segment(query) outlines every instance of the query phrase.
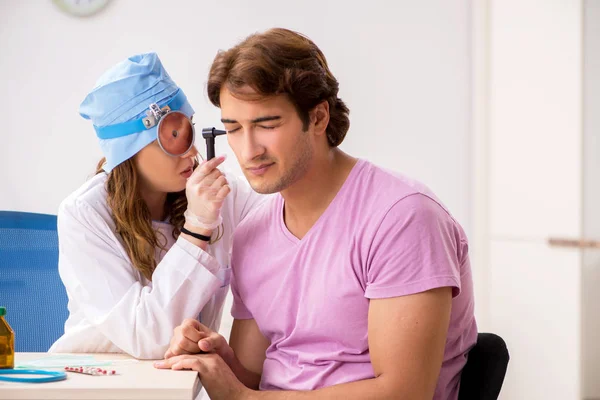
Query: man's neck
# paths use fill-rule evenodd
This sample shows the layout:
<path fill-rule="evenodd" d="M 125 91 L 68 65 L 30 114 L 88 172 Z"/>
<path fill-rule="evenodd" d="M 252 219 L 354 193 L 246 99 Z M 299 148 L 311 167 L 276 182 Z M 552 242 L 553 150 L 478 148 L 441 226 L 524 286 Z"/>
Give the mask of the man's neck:
<path fill-rule="evenodd" d="M 286 225 L 292 234 L 301 239 L 320 217 L 340 190 L 357 161 L 337 148 L 329 151 L 326 156 L 318 157 L 314 160 L 310 168 L 302 179 L 280 193 L 285 201 L 284 218 Z"/>

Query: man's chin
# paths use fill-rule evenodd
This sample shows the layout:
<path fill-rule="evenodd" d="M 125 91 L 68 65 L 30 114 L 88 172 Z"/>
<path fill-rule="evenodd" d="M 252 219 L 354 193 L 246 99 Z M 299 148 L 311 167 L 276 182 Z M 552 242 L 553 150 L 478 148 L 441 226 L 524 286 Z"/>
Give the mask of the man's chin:
<path fill-rule="evenodd" d="M 251 183 L 250 185 L 254 191 L 260 194 L 270 194 L 278 192 L 278 190 L 273 190 L 267 186 L 263 184 L 259 185 L 256 185 Z"/>
<path fill-rule="evenodd" d="M 280 191 L 278 185 L 274 185 L 264 181 L 263 179 L 262 183 L 259 179 L 253 178 L 255 179 L 248 179 L 250 185 L 254 191 L 260 194 L 270 194 L 275 193 Z"/>

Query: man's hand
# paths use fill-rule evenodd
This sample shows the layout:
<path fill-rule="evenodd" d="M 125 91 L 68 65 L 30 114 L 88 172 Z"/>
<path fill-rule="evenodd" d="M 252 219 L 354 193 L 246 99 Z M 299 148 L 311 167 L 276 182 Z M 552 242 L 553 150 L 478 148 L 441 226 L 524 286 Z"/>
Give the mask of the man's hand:
<path fill-rule="evenodd" d="M 210 353 L 217 353 L 227 364 L 231 366 L 235 357 L 233 351 L 223 336 L 203 325 L 195 319 L 186 319 L 181 325 L 175 328 L 173 338 L 171 339 L 170 346 L 164 356 L 165 360 L 173 357 L 187 354 Z"/>
<path fill-rule="evenodd" d="M 212 400 L 246 400 L 250 398 L 252 391 L 239 381 L 230 368 L 220 356 L 214 353 L 212 354 L 190 355 L 184 355 L 171 357 L 163 361 L 155 363 L 155 368 L 165 369 L 182 370 L 184 369 L 197 371 L 201 382 L 203 386 Z"/>

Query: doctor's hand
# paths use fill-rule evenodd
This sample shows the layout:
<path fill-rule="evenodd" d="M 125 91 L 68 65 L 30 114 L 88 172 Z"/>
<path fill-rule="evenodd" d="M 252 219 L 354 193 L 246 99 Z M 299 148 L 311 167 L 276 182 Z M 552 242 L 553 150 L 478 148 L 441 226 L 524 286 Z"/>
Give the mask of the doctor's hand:
<path fill-rule="evenodd" d="M 224 200 L 231 190 L 225 176 L 217 167 L 224 162 L 226 156 L 220 156 L 200 164 L 188 179 L 186 185 L 186 195 L 188 203 L 188 210 L 206 225 L 210 225 L 218 220 Z"/>
<path fill-rule="evenodd" d="M 233 350 L 229 345 L 223 336 L 203 325 L 198 321 L 194 319 L 185 319 L 181 325 L 175 328 L 173 338 L 171 339 L 170 346 L 164 356 L 165 360 L 179 355 L 205 353 L 217 353 L 228 365 L 232 365 L 235 358 Z"/>

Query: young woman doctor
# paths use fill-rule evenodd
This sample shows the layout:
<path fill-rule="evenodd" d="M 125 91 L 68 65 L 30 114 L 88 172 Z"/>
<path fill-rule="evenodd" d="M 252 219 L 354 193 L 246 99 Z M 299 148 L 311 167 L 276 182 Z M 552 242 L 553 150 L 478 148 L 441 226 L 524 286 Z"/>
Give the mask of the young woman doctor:
<path fill-rule="evenodd" d="M 221 156 L 199 165 L 194 144 L 193 110 L 182 91 L 169 76 L 156 53 L 134 55 L 105 72 L 80 106 L 79 114 L 93 122 L 105 158 L 99 164 L 97 174 L 63 201 L 58 211 L 59 271 L 68 294 L 70 314 L 65 324 L 65 333 L 50 348 L 49 352 L 124 352 L 141 359 L 163 358 L 175 328 L 186 318 L 197 319 L 215 331 L 219 329 L 224 299 L 228 289 L 231 242 L 233 230 L 252 209 L 262 204 L 264 198 L 252 190 L 246 182 L 226 176 L 216 168 L 225 159 Z"/>

